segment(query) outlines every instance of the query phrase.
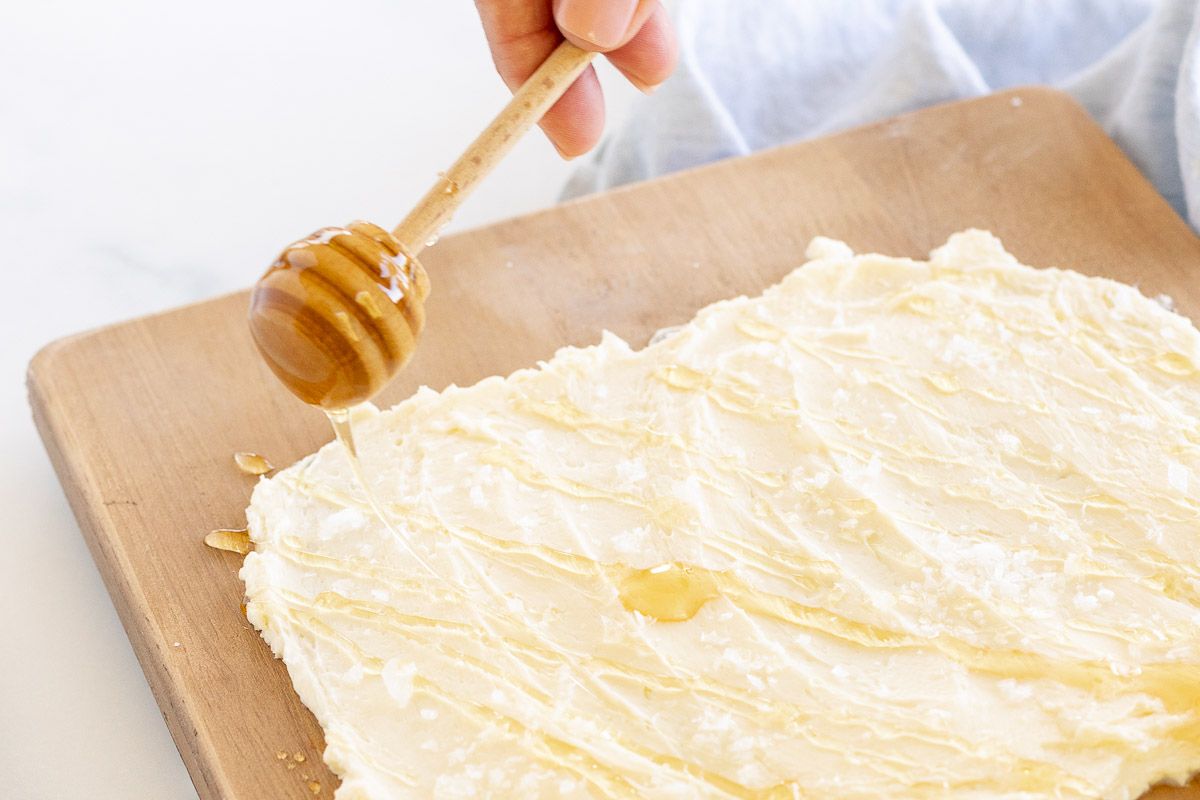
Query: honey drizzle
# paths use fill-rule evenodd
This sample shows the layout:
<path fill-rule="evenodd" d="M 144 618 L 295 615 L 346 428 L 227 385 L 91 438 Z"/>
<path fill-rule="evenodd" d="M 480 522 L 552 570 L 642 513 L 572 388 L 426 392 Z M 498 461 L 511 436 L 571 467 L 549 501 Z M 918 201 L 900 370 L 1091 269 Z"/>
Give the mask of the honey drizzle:
<path fill-rule="evenodd" d="M 880 629 L 749 587 L 731 575 L 672 561 L 643 571 L 597 563 L 594 571 L 613 580 L 623 608 L 661 622 L 681 622 L 692 619 L 705 605 L 723 594 L 742 612 L 809 627 L 868 648 L 934 647 L 970 669 L 999 677 L 1017 675 L 1022 680 L 1052 679 L 1077 689 L 1104 694 L 1118 683 L 1107 664 L 1066 659 L 1022 651 L 987 651 L 945 635 L 931 639 L 918 638 L 904 632 Z M 723 410 L 769 420 L 797 412 L 789 403 L 762 402 L 736 383 L 720 381 L 685 367 L 673 366 L 657 376 L 675 390 L 704 392 Z M 1192 678 L 1184 664 L 1150 664 L 1144 677 L 1134 678 L 1138 687 L 1181 712 L 1200 703 L 1200 692 L 1191 689 Z M 353 438 L 348 412 L 329 413 L 336 435 L 347 451 L 354 474 L 374 512 L 411 554 L 433 577 L 441 577 L 413 551 L 406 537 L 399 534 L 366 481 Z M 502 457 L 494 460 L 529 484 L 580 496 L 622 502 L 628 499 L 599 487 L 589 487 L 536 471 L 535 466 Z M 1020 785 L 1036 789 L 1052 785 L 1052 767 L 1024 764 L 1019 767 Z M 775 796 L 771 790 L 754 790 L 704 774 L 703 779 L 736 797 Z M 979 393 L 975 387 L 961 387 L 951 374 L 925 376 L 931 387 L 946 395 L 962 391 Z M 740 331 L 752 338 L 775 340 L 777 332 L 766 326 L 738 325 Z M 1173 730 L 1180 741 L 1200 736 L 1200 722 L 1190 722 Z M 930 412 L 897 387 L 882 386 L 872 379 L 870 383 Z M 870 354 L 829 347 L 825 351 L 847 358 L 873 358 Z M 1074 390 L 1096 396 L 1089 387 L 1066 380 Z M 375 319 L 379 310 L 360 300 L 359 304 Z M 672 765 L 691 776 L 694 765 L 681 763 Z M 808 354 L 822 361 L 816 341 Z M 786 796 L 798 796 L 798 787 L 790 785 Z M 1059 507 L 1070 498 L 1053 496 Z M 997 402 L 1013 402 L 1010 398 L 986 397 Z M 971 498 L 996 505 L 990 497 Z M 664 756 L 660 764 L 679 760 Z M 970 784 L 960 781 L 957 788 L 967 788 Z M 604 766 L 593 762 L 591 769 Z M 555 655 L 567 656 L 555 648 Z M 815 621 L 809 614 L 819 612 Z"/>
<path fill-rule="evenodd" d="M 704 587 L 699 596 L 722 594 L 744 613 L 786 623 L 868 649 L 882 648 L 898 650 L 935 649 L 973 671 L 998 677 L 1015 677 L 1020 680 L 1052 679 L 1082 691 L 1094 691 L 1101 687 L 1115 687 L 1130 679 L 1115 675 L 1106 663 L 1055 659 L 1028 651 L 989 651 L 947 636 L 925 639 L 906 633 L 861 623 L 822 609 L 805 606 L 786 598 L 752 588 L 730 573 L 711 571 L 689 565 L 671 565 L 676 569 L 690 572 L 686 584 Z M 1173 710 L 1184 711 L 1193 699 L 1200 704 L 1200 690 L 1188 690 L 1188 665 L 1168 663 L 1148 666 L 1144 691 L 1165 701 Z M 619 582 L 633 575 L 652 572 L 599 564 L 583 556 L 556 551 L 539 545 L 520 546 L 546 564 L 575 573 L 601 575 L 615 571 Z M 1015 767 L 1023 778 L 1031 779 L 1039 775 L 1048 784 L 1083 786 L 1079 792 L 1086 795 L 1090 786 L 1079 776 L 1054 771 L 1054 767 L 1043 763 L 1022 761 Z M 635 590 L 626 594 L 640 596 L 647 607 L 664 600 L 655 600 L 659 586 L 652 586 L 645 592 Z M 1174 734 L 1184 740 L 1191 735 L 1192 726 L 1186 724 Z M 499 639 L 508 646 L 519 645 L 509 638 Z M 669 580 L 678 580 L 664 569 L 658 573 L 671 576 Z M 770 795 L 750 794 L 737 796 L 760 797 Z"/>
<path fill-rule="evenodd" d="M 456 594 L 464 594 L 456 586 L 456 581 L 447 580 L 415 551 L 404 534 L 396 528 L 386 510 L 368 484 L 354 438 L 350 410 L 346 409 L 325 410 L 337 440 L 345 450 L 356 480 L 366 497 L 372 511 L 388 529 L 395 539 L 430 576 L 456 589 Z M 488 622 L 485 615 L 477 605 L 464 596 L 464 600 L 472 609 L 479 624 L 488 635 L 497 639 L 503 639 Z M 594 693 L 580 679 L 576 661 L 571 655 L 563 652 L 564 657 L 569 667 L 569 680 L 586 693 Z M 469 559 L 460 559 L 460 563 L 464 561 L 474 574 L 479 585 L 489 587 L 496 597 L 499 593 L 478 566 Z M 555 649 L 554 645 L 539 632 L 526 624 L 527 629 L 548 648 Z"/>
<path fill-rule="evenodd" d="M 646 509 L 653 516 L 658 516 L 663 510 L 652 503 L 647 505 L 642 499 L 598 487 L 583 485 L 560 477 L 544 475 L 535 471 L 527 464 L 500 450 L 491 450 L 483 454 L 485 461 L 507 468 L 522 481 L 533 485 L 566 493 L 573 496 L 609 500 Z M 687 368 L 667 371 L 672 383 L 686 384 L 689 388 L 702 385 L 708 379 Z M 885 519 L 879 520 L 883 526 L 881 533 L 890 530 L 894 536 L 899 536 L 908 548 L 915 544 Z M 758 408 L 769 404 L 747 397 L 739 411 L 745 408 Z M 660 611 L 671 621 L 680 621 L 691 616 L 673 619 L 681 613 L 677 610 Z M 882 557 L 886 554 L 881 550 L 882 542 L 877 542 L 871 547 L 877 557 Z M 634 611 L 638 601 L 632 600 L 626 606 Z M 903 550 L 895 550 L 894 558 L 902 559 Z M 867 501 L 867 511 L 875 512 L 873 505 Z M 704 603 L 699 603 L 690 613 L 695 614 Z M 970 596 L 971 603 L 979 602 L 981 598 Z M 651 597 L 643 601 L 648 604 L 655 602 Z M 499 446 L 504 443 L 498 440 L 490 440 Z M 454 429 L 454 433 L 465 434 L 461 429 Z M 644 615 L 654 618 L 655 614 L 651 612 Z M 686 586 L 680 586 L 685 592 L 690 589 Z M 704 586 L 708 582 L 703 581 L 697 586 Z M 683 381 L 679 376 L 688 376 Z M 480 434 L 471 434 L 471 439 Z M 698 587 L 696 591 L 707 591 Z"/>
<path fill-rule="evenodd" d="M 488 463 L 506 467 L 518 479 L 532 486 L 549 489 L 575 497 L 591 499 L 602 499 L 644 509 L 650 517 L 664 525 L 663 503 L 647 502 L 640 498 L 556 476 L 547 476 L 535 470 L 528 464 L 503 450 L 510 448 L 511 443 L 479 432 L 468 432 L 456 427 L 451 432 L 494 444 L 493 448 L 481 454 L 481 459 Z M 903 547 L 892 546 L 893 560 L 897 565 L 904 565 L 904 554 L 916 545 L 885 517 L 880 521 L 884 531 L 902 539 Z M 855 493 L 842 500 L 848 515 L 856 517 L 877 512 L 877 508 L 867 499 Z M 685 367 L 665 370 L 669 380 L 679 381 L 689 386 L 699 386 L 708 380 L 706 376 Z M 715 532 L 710 532 L 716 550 L 723 544 L 731 544 L 738 551 L 738 560 L 743 563 L 750 561 L 747 557 L 753 550 Z M 745 396 L 738 411 L 772 405 L 773 401 Z M 883 558 L 882 543 L 874 543 L 869 545 L 876 557 Z M 778 552 L 760 554 L 769 559 L 784 560 Z M 675 518 L 676 527 L 683 527 L 680 513 L 669 514 Z M 578 422 L 586 417 L 585 412 L 577 411 L 574 416 Z M 760 564 L 754 565 L 768 573 L 774 571 Z M 978 602 L 980 598 L 970 597 L 972 603 Z M 648 432 L 642 431 L 637 436 L 646 436 Z M 713 458 L 697 450 L 697 454 Z"/>
<path fill-rule="evenodd" d="M 736 381 L 722 380 L 680 364 L 673 364 L 659 370 L 655 376 L 674 389 L 706 393 L 712 402 L 729 412 L 758 417 L 766 420 L 771 418 L 761 409 L 770 409 L 772 413 L 799 413 L 799 407 L 762 395 L 748 395 Z M 1171 559 L 1158 551 L 1154 541 L 1147 536 L 1139 544 L 1140 555 L 1134 555 L 1139 560 L 1145 562 L 1156 556 L 1159 565 L 1169 564 L 1192 576 L 1194 572 L 1185 560 Z M 992 496 L 972 494 L 969 499 L 989 504 L 1003 511 L 1014 511 L 1037 517 L 1028 506 L 1001 505 Z M 928 383 L 944 393 L 951 393 L 958 390 L 958 386 L 945 383 L 938 385 L 943 376 L 939 374 L 932 376 L 923 376 Z M 1047 491 L 1054 503 L 1043 506 L 1048 512 L 1057 511 L 1071 501 Z M 951 484 L 940 484 L 935 487 L 940 491 L 955 497 L 967 497 Z M 908 398 L 903 390 L 880 383 L 872 378 L 870 382 L 902 398 Z M 1171 504 L 1192 510 L 1187 502 L 1164 495 L 1158 498 Z M 918 481 L 909 473 L 897 473 L 898 477 L 926 488 L 932 486 Z M 872 444 L 881 449 L 890 449 L 889 443 L 872 438 Z M 927 411 L 922 404 L 909 400 L 908 405 Z M 815 348 L 796 346 L 816 357 Z M 1171 517 L 1171 522 L 1185 523 L 1184 519 Z M 1138 512 L 1149 513 L 1145 507 L 1134 507 Z M 1050 516 L 1041 516 L 1042 521 L 1053 522 Z M 932 414 L 939 420 L 945 419 L 941 414 Z M 1168 589 L 1151 586 L 1156 592 Z M 1184 583 L 1172 589 L 1187 588 Z M 1143 583 L 1143 578 L 1139 576 L 1134 579 Z M 835 420 L 821 419 L 829 424 Z M 1075 387 L 1074 381 L 1067 384 Z"/>
<path fill-rule="evenodd" d="M 718 596 L 711 572 L 681 564 L 668 564 L 665 570 L 661 566 L 643 570 L 628 570 L 618 586 L 607 572 L 603 572 L 627 609 L 660 622 L 679 622 L 689 620 L 708 602 Z M 325 410 L 336 437 L 346 451 L 353 473 L 373 512 L 422 567 L 434 578 L 440 578 L 438 572 L 416 553 L 404 535 L 393 525 L 386 510 L 368 485 L 354 438 L 350 409 Z M 760 798 L 793 796 L 792 788 L 787 787 L 786 794 L 752 792 L 719 776 L 706 774 L 705 780 L 711 784 L 714 780 L 744 790 L 734 796 Z M 559 651 L 567 664 L 571 681 L 584 690 L 594 694 L 595 690 L 584 686 L 580 679 L 577 658 L 565 652 Z M 680 675 L 667 656 L 643 637 L 643 641 L 673 678 L 680 679 Z M 557 649 L 543 635 L 526 624 L 526 629 L 551 649 Z M 480 614 L 476 611 L 477 618 L 491 637 L 501 639 Z M 683 763 L 675 756 L 658 754 L 656 763 Z M 690 769 L 686 774 L 696 777 Z"/>
<path fill-rule="evenodd" d="M 671 563 L 666 569 L 632 570 L 625 568 L 619 580 L 618 597 L 625 608 L 656 620 L 673 622 L 690 619 L 708 602 L 723 594 L 744 612 L 814 630 L 868 648 L 934 648 L 975 672 L 1030 681 L 1048 677 L 1082 691 L 1093 691 L 1120 681 L 1107 664 L 1052 659 L 1027 651 L 986 651 L 943 635 L 930 640 L 853 621 L 819 608 L 807 607 L 776 595 L 765 594 L 749 587 L 729 573 L 714 572 L 687 565 Z M 1200 699 L 1200 693 L 1186 689 L 1186 665 L 1163 664 L 1147 667 L 1146 679 L 1137 681 L 1147 693 L 1164 701 L 1169 707 L 1182 711 Z M 1197 724 L 1186 724 L 1172 734 L 1184 741 L 1191 737 Z M 570 488 L 598 498 L 608 493 L 602 489 L 574 485 Z M 533 483 L 561 490 L 567 487 L 540 476 Z M 1040 772 L 1024 764 L 1019 773 L 1030 780 Z M 734 795 L 746 797 L 772 796 L 753 793 Z M 597 570 L 608 572 L 603 565 L 594 565 Z M 672 597 L 672 589 L 683 597 Z"/>
<path fill-rule="evenodd" d="M 484 730 L 502 730 L 538 760 L 571 773 L 603 792 L 606 797 L 635 799 L 643 795 L 629 781 L 627 776 L 586 748 L 563 739 L 546 730 L 529 727 L 516 718 L 489 706 L 473 702 L 422 676 L 417 676 L 413 681 L 419 690 L 475 721 Z M 728 796 L 750 800 L 774 800 L 801 796 L 799 784 L 788 782 L 762 789 L 753 789 L 674 756 L 648 751 L 631 742 L 615 738 L 611 741 L 633 757 L 674 773 L 676 777 L 703 784 Z M 382 660 L 366 652 L 356 643 L 317 619 L 303 612 L 290 609 L 284 613 L 306 620 L 311 634 L 324 638 L 377 672 L 382 668 Z M 481 662 L 469 660 L 477 666 Z"/>
<path fill-rule="evenodd" d="M 1148 536 L 1142 538 L 1133 550 L 1113 539 L 1101 529 L 1091 531 L 1099 540 L 1092 545 L 1099 554 L 1120 558 L 1131 557 L 1149 569 L 1148 574 L 1136 573 L 1122 574 L 1123 578 L 1143 586 L 1156 593 L 1166 593 L 1174 599 L 1187 601 L 1193 605 L 1200 605 L 1200 589 L 1194 589 L 1181 579 L 1173 580 L 1165 574 L 1169 569 L 1179 570 L 1192 582 L 1200 578 L 1200 572 L 1187 561 L 1170 557 Z M 1002 512 L 1017 512 L 1045 524 L 1070 524 L 1085 536 L 1077 521 L 1062 514 L 1062 505 L 1080 505 L 1076 500 L 1043 487 L 1037 495 L 1028 497 L 1025 505 L 1017 506 L 1001 503 L 989 495 L 973 495 L 971 499 L 991 506 Z M 1066 468 L 1084 477 L 1101 493 L 1109 481 L 1092 475 L 1064 460 L 1058 463 L 1044 462 L 1036 458 L 1025 448 L 1013 457 L 1034 467 L 1057 473 Z M 882 467 L 894 476 L 924 491 L 940 491 L 953 496 L 964 496 L 954 485 L 933 483 L 919 480 L 911 471 L 892 470 L 885 461 Z M 865 439 L 877 452 L 898 452 L 896 445 L 886 439 L 871 436 L 866 431 L 855 429 L 852 435 Z M 953 466 L 966 467 L 964 462 L 910 450 L 903 456 L 949 467 Z M 846 430 L 836 419 L 810 414 L 812 420 Z M 1087 504 L 1093 509 L 1105 507 L 1104 494 L 1099 494 Z M 1139 513 L 1150 514 L 1146 507 L 1121 504 Z M 1183 523 L 1187 521 L 1176 517 L 1168 517 L 1170 522 Z M 1160 495 L 1159 499 L 1178 504 L 1170 497 Z M 909 525 L 917 523 L 905 520 Z M 1099 574 L 1113 574 L 1107 571 Z"/>
<path fill-rule="evenodd" d="M 789 781 L 762 789 L 750 788 L 679 758 L 646 750 L 626 740 L 611 739 L 632 755 L 691 778 L 700 780 L 737 798 L 787 798 L 798 785 Z M 483 724 L 498 724 L 513 736 L 513 724 L 522 732 L 532 733 L 558 756 L 563 755 L 562 742 L 546 731 L 529 729 L 515 719 L 495 709 L 480 705 L 452 693 L 431 680 L 419 678 L 423 690 Z M 1082 778 L 1052 765 L 1005 754 L 1011 760 L 1018 787 L 1032 791 L 1044 790 L 1048 786 L 1070 786 L 1083 795 L 1096 792 L 1096 787 Z M 403 630 L 419 620 L 387 607 L 372 611 L 370 606 L 326 593 L 322 597 L 329 598 L 309 608 L 348 613 L 376 624 L 397 624 Z M 308 622 L 311 630 L 326 638 L 376 671 L 381 668 L 382 660 L 368 654 L 356 643 L 305 612 L 293 609 L 287 612 Z M 440 645 L 433 644 L 434 648 L 446 656 L 494 678 L 503 676 L 488 663 L 461 653 L 445 652 Z M 932 773 L 936 771 L 932 765 L 923 765 L 931 780 L 919 784 L 928 788 L 938 797 L 937 790 L 946 788 Z M 591 759 L 591 769 L 603 769 L 611 777 L 624 777 L 601 761 Z M 1103 665 L 1096 665 L 1098 680 L 1120 681 Z M 588 750 L 570 745 L 565 752 L 586 757 Z M 525 645 L 503 637 L 498 643 L 501 648 Z M 424 625 L 437 627 L 445 621 L 426 619 Z M 892 773 L 878 769 L 879 763 L 863 764 L 892 777 Z M 1174 700 L 1182 705 L 1190 701 L 1187 694 Z M 531 744 L 515 734 L 515 739 L 528 749 Z M 568 765 L 556 758 L 560 767 L 573 771 Z M 619 671 L 630 669 L 623 665 L 612 664 Z M 295 596 L 294 600 L 307 605 L 302 598 Z M 534 688 L 530 699 L 538 699 Z M 987 755 L 979 752 L 976 757 L 984 759 Z M 470 638 L 469 628 L 462 633 Z M 1083 666 L 1086 673 L 1090 665 L 1071 665 Z M 640 796 L 622 793 L 618 796 Z M 648 676 L 661 680 L 663 676 Z"/>

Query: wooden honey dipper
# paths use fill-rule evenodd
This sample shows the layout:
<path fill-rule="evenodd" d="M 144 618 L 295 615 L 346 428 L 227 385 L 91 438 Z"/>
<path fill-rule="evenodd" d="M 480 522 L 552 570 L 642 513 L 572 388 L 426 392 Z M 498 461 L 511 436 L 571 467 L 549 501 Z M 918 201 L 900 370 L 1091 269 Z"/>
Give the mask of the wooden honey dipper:
<path fill-rule="evenodd" d="M 473 189 L 550 108 L 585 69 L 595 55 L 564 41 L 520 88 L 506 106 L 391 233 L 369 222 L 355 222 L 343 227 L 324 228 L 286 248 L 252 290 L 249 322 L 254 341 L 268 365 L 287 387 L 303 401 L 333 413 L 368 400 L 390 382 L 411 357 L 424 324 L 424 303 L 429 291 L 429 279 L 415 256 L 434 238 Z"/>

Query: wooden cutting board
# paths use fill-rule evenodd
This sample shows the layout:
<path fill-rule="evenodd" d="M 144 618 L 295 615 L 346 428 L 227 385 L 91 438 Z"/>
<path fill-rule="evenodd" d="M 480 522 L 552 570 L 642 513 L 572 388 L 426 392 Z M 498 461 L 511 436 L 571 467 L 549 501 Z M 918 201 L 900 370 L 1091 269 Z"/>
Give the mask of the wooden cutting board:
<path fill-rule="evenodd" d="M 428 327 L 416 359 L 381 400 L 390 405 L 425 383 L 437 389 L 530 365 L 565 344 L 593 344 L 605 327 L 640 345 L 659 327 L 684 322 L 708 302 L 764 289 L 802 261 L 806 242 L 817 233 L 843 239 L 859 251 L 922 256 L 956 230 L 972 226 L 992 229 L 1024 263 L 1062 266 L 1134 283 L 1147 294 L 1170 293 L 1183 313 L 1200 320 L 1200 241 L 1084 112 L 1064 95 L 1041 89 L 1025 89 L 927 110 L 818 141 L 798 144 L 618 190 L 448 238 L 423 256 L 433 284 Z M 331 438 L 325 418 L 294 400 L 259 361 L 244 324 L 247 296 L 238 294 L 61 340 L 41 351 L 29 369 L 30 402 L 50 455 L 172 734 L 202 798 L 276 798 L 330 796 L 337 781 L 321 763 L 322 732 L 291 690 L 290 680 L 241 613 L 240 557 L 207 549 L 201 538 L 214 527 L 240 527 L 254 480 L 233 468 L 232 453 L 251 449 L 285 466 Z M 1200 785 L 1187 790 L 1160 790 L 1154 796 L 1200 799 Z M 245 265 L 248 284 L 267 265 Z"/>

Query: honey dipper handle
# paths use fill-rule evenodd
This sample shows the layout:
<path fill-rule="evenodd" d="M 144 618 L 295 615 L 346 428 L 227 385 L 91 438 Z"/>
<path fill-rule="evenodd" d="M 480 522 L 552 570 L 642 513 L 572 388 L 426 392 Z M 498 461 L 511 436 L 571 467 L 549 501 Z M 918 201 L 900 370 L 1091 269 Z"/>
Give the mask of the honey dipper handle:
<path fill-rule="evenodd" d="M 479 182 L 507 155 L 524 133 L 544 115 L 588 66 L 595 54 L 564 41 L 519 89 L 508 104 L 416 205 L 408 215 L 393 231 L 393 235 L 415 256 L 436 235 Z"/>

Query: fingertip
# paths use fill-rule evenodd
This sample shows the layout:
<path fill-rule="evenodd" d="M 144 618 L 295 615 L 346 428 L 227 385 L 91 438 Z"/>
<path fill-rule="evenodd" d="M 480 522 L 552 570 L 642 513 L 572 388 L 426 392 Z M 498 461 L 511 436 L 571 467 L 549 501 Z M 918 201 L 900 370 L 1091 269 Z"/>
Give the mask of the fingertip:
<path fill-rule="evenodd" d="M 553 0 L 553 13 L 556 24 L 566 38 L 576 45 L 584 49 L 604 52 L 621 46 L 641 24 L 637 14 L 648 0 Z"/>
<path fill-rule="evenodd" d="M 621 73 L 643 92 L 650 93 L 668 78 L 676 67 L 679 55 L 678 42 L 664 7 L 659 2 L 638 34 L 623 47 L 608 54 L 608 58 Z"/>
<path fill-rule="evenodd" d="M 562 157 L 569 160 L 585 154 L 597 144 L 603 132 L 605 117 L 603 94 L 597 75 L 593 67 L 589 67 L 546 114 L 541 121 L 542 128 Z"/>

